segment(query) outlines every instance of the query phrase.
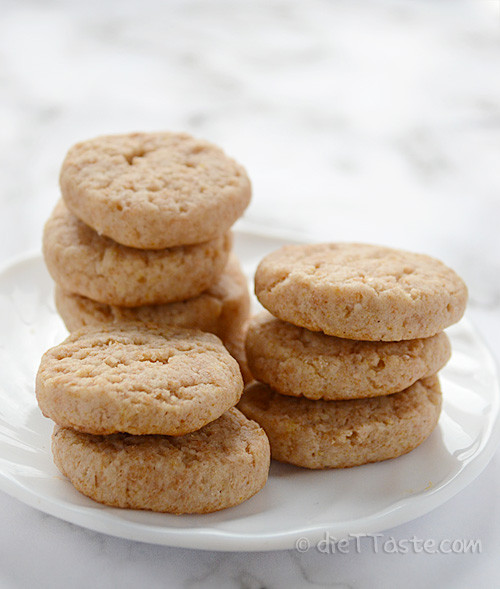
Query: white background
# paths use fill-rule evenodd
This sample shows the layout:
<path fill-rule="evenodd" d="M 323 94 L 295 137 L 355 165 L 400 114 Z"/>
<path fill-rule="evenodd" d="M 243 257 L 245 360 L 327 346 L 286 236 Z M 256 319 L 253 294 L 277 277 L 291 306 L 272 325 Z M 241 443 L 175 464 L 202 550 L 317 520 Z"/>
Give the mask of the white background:
<path fill-rule="evenodd" d="M 474 321 L 499 360 L 500 322 L 500 2 L 496 0 L 444 1 L 419 0 L 333 1 L 130 1 L 0 1 L 0 261 L 5 265 L 12 256 L 39 248 L 43 223 L 58 197 L 58 169 L 68 147 L 76 141 L 104 133 L 162 129 L 185 130 L 218 143 L 246 166 L 254 185 L 254 197 L 245 217 L 249 224 L 313 235 L 317 240 L 361 240 L 427 252 L 444 260 L 462 275 L 470 287 L 469 318 Z M 348 554 L 280 552 L 256 554 L 223 554 L 153 546 L 112 538 L 59 521 L 0 493 L 0 588 L 49 587 L 284 587 L 419 588 L 423 586 L 463 588 L 499 586 L 500 516 L 497 499 L 500 482 L 500 453 L 465 491 L 423 518 L 385 533 L 383 539 L 481 539 L 482 554 L 376 554 L 370 541 L 363 542 L 359 554 L 353 543 Z"/>

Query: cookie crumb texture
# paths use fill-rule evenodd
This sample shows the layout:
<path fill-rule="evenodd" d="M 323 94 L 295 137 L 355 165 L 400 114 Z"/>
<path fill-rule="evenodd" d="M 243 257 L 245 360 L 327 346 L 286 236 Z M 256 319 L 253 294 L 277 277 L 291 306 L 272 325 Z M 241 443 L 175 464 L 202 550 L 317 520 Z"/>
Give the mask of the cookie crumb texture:
<path fill-rule="evenodd" d="M 43 414 L 62 426 L 93 434 L 108 434 L 115 433 L 181 435 L 197 430 L 215 419 L 238 402 L 243 390 L 243 382 L 238 365 L 216 336 L 198 331 L 171 327 L 160 330 L 146 326 L 128 325 L 118 325 L 107 328 L 84 328 L 73 333 L 61 344 L 47 351 L 42 358 L 36 381 L 36 396 Z"/>
<path fill-rule="evenodd" d="M 264 384 L 254 383 L 248 386 L 238 406 L 247 417 L 254 420 L 262 426 L 270 440 L 272 457 L 277 460 L 312 469 L 345 468 L 397 457 L 414 449 L 428 437 L 437 425 L 441 409 L 442 397 L 438 378 L 434 376 L 418 381 L 403 392 L 367 399 L 340 401 L 315 401 L 303 398 L 299 399 L 280 395 Z"/>
<path fill-rule="evenodd" d="M 232 233 L 227 233 L 205 243 L 157 250 L 143 250 L 127 247 L 99 235 L 69 212 L 61 200 L 56 206 L 45 226 L 43 237 L 43 252 L 46 265 L 54 281 L 67 291 L 81 295 L 105 304 L 131 307 L 180 301 L 197 296 L 217 282 L 227 263 L 232 243 Z"/>
<path fill-rule="evenodd" d="M 205 141 L 195 139 L 186 133 L 137 133 L 100 137 L 79 143 L 70 149 L 63 163 L 60 175 L 61 191 L 69 209 L 79 218 L 99 233 L 127 246 L 146 249 L 159 249 L 209 241 L 227 232 L 248 206 L 251 196 L 251 184 L 245 170 L 219 148 Z"/>
<path fill-rule="evenodd" d="M 56 426 L 52 437 L 52 450 L 56 466 L 71 482 L 77 490 L 96 501 L 115 507 L 156 511 L 176 514 L 207 513 L 237 505 L 251 497 L 264 487 L 267 480 L 270 461 L 269 443 L 263 430 L 254 422 L 247 419 L 237 409 L 231 409 L 199 431 L 181 437 L 153 436 L 134 436 L 126 434 L 99 436 L 81 433 Z"/>
<path fill-rule="evenodd" d="M 262 305 L 275 316 L 298 326 L 342 338 L 372 341 L 396 341 L 429 337 L 435 335 L 460 319 L 464 312 L 467 300 L 467 288 L 459 276 L 441 262 L 429 256 L 380 246 L 354 243 L 331 243 L 310 245 L 286 246 L 265 257 L 258 266 L 255 277 L 255 292 Z"/>
<path fill-rule="evenodd" d="M 349 340 L 310 331 L 275 318 L 266 311 L 250 319 L 246 339 L 247 359 L 250 371 L 256 379 L 267 384 L 276 391 L 282 394 L 313 399 L 336 400 L 364 398 L 395 393 L 405 389 L 421 378 L 432 376 L 440 370 L 450 358 L 451 346 L 448 337 L 443 332 L 429 338 L 391 342 L 376 342 Z"/>

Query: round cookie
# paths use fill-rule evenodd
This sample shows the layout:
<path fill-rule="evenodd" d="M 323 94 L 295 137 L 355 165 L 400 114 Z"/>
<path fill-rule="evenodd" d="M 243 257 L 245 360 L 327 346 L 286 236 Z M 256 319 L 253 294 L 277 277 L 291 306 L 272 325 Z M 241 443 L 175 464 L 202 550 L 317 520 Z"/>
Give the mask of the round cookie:
<path fill-rule="evenodd" d="M 43 237 L 43 253 L 48 270 L 53 278 L 64 290 L 81 295 L 106 304 L 124 306 L 137 306 L 181 301 L 199 295 L 217 281 L 227 262 L 232 243 L 232 235 L 228 233 L 202 244 L 157 250 L 140 250 L 120 245 L 108 238 L 100 236 L 70 213 L 60 200 L 45 226 Z"/>
<path fill-rule="evenodd" d="M 395 342 L 376 342 L 349 340 L 310 331 L 275 318 L 266 311 L 250 319 L 246 337 L 246 355 L 250 371 L 256 379 L 267 384 L 280 394 L 313 399 L 336 400 L 364 398 L 390 394 L 404 390 L 418 380 L 435 374 L 446 364 L 451 354 L 451 346 L 448 338 L 444 332 L 428 338 Z"/>
<path fill-rule="evenodd" d="M 433 336 L 460 319 L 464 312 L 467 299 L 467 289 L 460 277 L 441 262 L 429 256 L 380 246 L 355 243 L 332 243 L 324 244 L 286 246 L 265 257 L 258 266 L 255 277 L 255 293 L 262 304 L 275 316 L 298 326 L 342 338 L 373 341 L 395 341 Z"/>
<path fill-rule="evenodd" d="M 243 213 L 251 199 L 251 185 L 244 169 L 216 146 L 183 133 L 137 133 L 99 137 L 77 144 L 70 149 L 63 163 L 60 175 L 60 184 L 63 197 L 69 209 L 79 218 L 99 233 L 127 246 L 146 249 L 157 249 L 209 241 L 226 232 Z"/>
<path fill-rule="evenodd" d="M 72 331 L 88 325 L 98 325 L 123 322 L 146 323 L 160 327 L 175 326 L 198 329 L 214 333 L 223 339 L 233 330 L 239 330 L 248 317 L 250 308 L 250 300 L 246 278 L 243 274 L 236 256 L 232 253 L 226 267 L 216 283 L 200 295 L 186 300 L 172 303 L 134 307 L 107 305 L 79 295 L 67 292 L 56 284 L 55 299 L 56 307 L 68 330 Z"/>
<path fill-rule="evenodd" d="M 434 376 L 416 382 L 406 390 L 392 395 L 355 400 L 337 401 L 311 400 L 280 395 L 266 385 L 256 382 L 247 387 L 238 407 L 247 417 L 256 421 L 263 427 L 270 441 L 272 457 L 277 460 L 312 469 L 343 468 L 394 458 L 413 450 L 426 439 L 437 425 L 441 408 L 442 397 L 438 378 Z"/>
<path fill-rule="evenodd" d="M 56 466 L 71 482 L 77 490 L 98 502 L 117 507 L 181 514 L 186 513 L 208 513 L 236 505 L 250 498 L 265 485 L 268 475 L 270 459 L 269 443 L 263 430 L 254 422 L 247 419 L 236 409 L 230 409 L 215 421 L 195 432 L 180 437 L 156 436 L 135 436 L 124 434 L 101 436 L 81 433 L 65 428 L 55 427 L 52 440 L 52 450 Z"/>
<path fill-rule="evenodd" d="M 43 355 L 36 379 L 36 397 L 43 414 L 62 426 L 88 433 L 99 434 L 115 433 L 181 435 L 194 431 L 216 419 L 225 411 L 236 404 L 242 394 L 243 384 L 238 365 L 215 335 L 199 331 L 172 327 L 159 329 L 146 326 L 119 324 L 111 326 L 89 327 L 74 332 L 65 341 L 49 350 Z"/>

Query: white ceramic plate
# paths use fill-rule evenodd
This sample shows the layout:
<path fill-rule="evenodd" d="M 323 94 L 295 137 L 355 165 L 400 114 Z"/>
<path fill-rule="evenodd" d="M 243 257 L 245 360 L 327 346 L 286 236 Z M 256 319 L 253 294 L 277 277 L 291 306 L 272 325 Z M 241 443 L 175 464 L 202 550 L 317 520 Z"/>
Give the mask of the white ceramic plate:
<path fill-rule="evenodd" d="M 444 502 L 471 482 L 486 465 L 495 450 L 499 436 L 499 395 L 495 363 L 473 328 L 466 320 L 449 330 L 453 346 L 453 357 L 443 372 L 444 409 L 437 429 L 425 443 L 408 455 L 381 463 L 344 470 L 316 472 L 276 463 L 272 465 L 269 481 L 263 490 L 244 504 L 218 513 L 200 516 L 176 516 L 111 508 L 98 504 L 78 493 L 53 465 L 50 452 L 51 421 L 43 418 L 37 407 L 34 392 L 34 379 L 41 355 L 47 348 L 63 340 L 67 333 L 53 308 L 52 283 L 38 254 L 14 263 L 0 274 L 0 488 L 23 502 L 62 519 L 108 534 L 140 541 L 176 546 L 215 550 L 246 551 L 294 548 L 299 537 L 312 544 L 320 540 L 326 531 L 337 539 L 352 534 L 379 532 L 418 517 Z M 283 239 L 241 230 L 236 236 L 236 247 L 248 276 L 252 275 L 259 258 L 283 244 Z"/>

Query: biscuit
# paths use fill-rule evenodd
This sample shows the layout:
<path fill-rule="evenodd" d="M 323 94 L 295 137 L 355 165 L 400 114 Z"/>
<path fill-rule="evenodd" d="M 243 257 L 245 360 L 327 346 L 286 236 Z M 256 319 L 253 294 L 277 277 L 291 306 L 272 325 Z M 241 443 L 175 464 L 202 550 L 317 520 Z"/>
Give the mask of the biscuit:
<path fill-rule="evenodd" d="M 120 245 L 108 238 L 100 236 L 68 211 L 60 200 L 45 226 L 43 238 L 43 253 L 47 267 L 52 277 L 64 290 L 81 295 L 106 304 L 124 306 L 137 306 L 181 301 L 199 295 L 217 281 L 227 262 L 232 243 L 232 235 L 228 233 L 205 243 L 157 250 L 140 250 Z"/>
<path fill-rule="evenodd" d="M 266 311 L 250 319 L 246 337 L 246 355 L 250 371 L 256 379 L 267 384 L 276 391 L 282 394 L 313 399 L 335 400 L 364 398 L 395 393 L 405 389 L 421 378 L 432 376 L 442 368 L 450 358 L 451 348 L 448 337 L 442 332 L 429 338 L 394 342 L 374 342 L 343 339 L 310 331 L 275 318 Z"/>
<path fill-rule="evenodd" d="M 225 411 L 236 404 L 242 394 L 243 384 L 238 365 L 215 335 L 199 331 L 172 327 L 159 329 L 146 326 L 118 324 L 109 326 L 87 327 L 72 333 L 65 341 L 47 351 L 42 357 L 36 380 L 36 395 L 42 413 L 61 426 L 92 434 L 108 434 L 119 432 L 143 434 L 182 435 L 196 430 L 216 419 Z"/>
<path fill-rule="evenodd" d="M 236 409 L 230 409 L 215 421 L 198 431 L 179 437 L 157 436 L 135 436 L 124 434 L 101 436 L 81 433 L 56 426 L 52 437 L 52 450 L 56 466 L 71 482 L 77 490 L 96 501 L 115 507 L 148 510 L 178 514 L 187 513 L 208 513 L 237 505 L 257 493 L 267 481 L 270 459 L 269 443 L 263 430 L 254 422 L 247 419 Z"/>
<path fill-rule="evenodd" d="M 216 284 L 200 295 L 183 301 L 156 305 L 148 305 L 137 307 L 126 307 L 107 305 L 79 295 L 67 292 L 56 284 L 55 299 L 56 307 L 68 330 L 72 331 L 88 325 L 98 325 L 123 322 L 136 323 L 147 323 L 158 327 L 171 326 L 194 328 L 213 333 L 224 339 L 233 330 L 239 330 L 249 316 L 250 300 L 246 279 L 243 274 L 236 256 L 232 254 L 225 269 Z"/>
<path fill-rule="evenodd" d="M 265 257 L 258 266 L 255 276 L 255 292 L 262 305 L 278 318 L 309 330 L 349 339 L 376 341 L 395 341 L 431 337 L 462 318 L 467 300 L 467 289 L 460 277 L 441 262 L 428 256 L 374 245 L 351 243 L 323 244 L 286 246 Z"/>
<path fill-rule="evenodd" d="M 162 249 L 174 246 L 206 242 L 226 233 L 248 206 L 251 196 L 251 186 L 245 170 L 216 146 L 185 134 L 165 133 L 137 133 L 99 137 L 77 144 L 70 149 L 63 163 L 60 175 L 61 191 L 68 208 L 80 219 L 99 233 L 127 246 L 145 249 Z"/>
<path fill-rule="evenodd" d="M 224 341 L 232 338 L 235 333 L 240 334 L 249 318 L 251 305 L 247 278 L 243 272 L 234 253 L 230 258 L 226 272 L 223 272 L 219 279 L 208 291 L 211 295 L 223 301 L 220 315 L 218 321 L 217 335 Z"/>
<path fill-rule="evenodd" d="M 343 468 L 394 458 L 413 450 L 426 439 L 437 425 L 442 399 L 438 378 L 434 376 L 417 382 L 403 392 L 366 399 L 339 401 L 311 400 L 280 395 L 264 384 L 254 383 L 247 387 L 238 407 L 247 417 L 254 420 L 262 426 L 270 441 L 272 457 L 277 460 L 312 469 Z"/>
<path fill-rule="evenodd" d="M 245 347 L 245 341 L 248 322 L 245 322 L 242 326 L 234 329 L 232 333 L 227 333 L 223 342 L 226 348 L 233 357 L 235 358 L 239 365 L 243 379 L 244 384 L 246 385 L 252 382 L 254 378 L 249 368 L 247 358 Z"/>

